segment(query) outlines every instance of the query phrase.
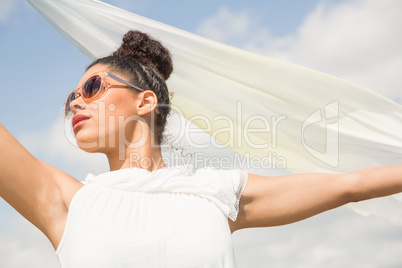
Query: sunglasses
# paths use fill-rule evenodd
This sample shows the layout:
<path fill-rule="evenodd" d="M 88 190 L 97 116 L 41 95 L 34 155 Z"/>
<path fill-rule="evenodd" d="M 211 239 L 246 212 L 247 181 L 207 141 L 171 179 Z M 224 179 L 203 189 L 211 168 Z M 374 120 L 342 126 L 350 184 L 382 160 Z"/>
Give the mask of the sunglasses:
<path fill-rule="evenodd" d="M 72 101 L 73 101 L 81 96 L 84 101 L 87 104 L 98 99 L 102 98 L 110 87 L 119 88 L 133 88 L 139 91 L 146 91 L 114 75 L 110 73 L 102 71 L 104 72 L 96 72 L 90 77 L 79 87 L 75 90 L 72 90 L 68 95 L 65 101 L 64 106 L 64 115 L 66 119 L 70 119 L 73 113 L 70 106 Z M 109 77 L 119 82 L 125 85 L 118 85 L 109 83 L 104 78 Z"/>

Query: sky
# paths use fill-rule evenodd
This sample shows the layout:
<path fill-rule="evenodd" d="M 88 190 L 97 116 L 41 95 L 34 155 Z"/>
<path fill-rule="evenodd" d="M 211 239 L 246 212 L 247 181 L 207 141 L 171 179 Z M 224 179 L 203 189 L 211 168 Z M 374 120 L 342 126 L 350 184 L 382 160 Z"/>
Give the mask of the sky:
<path fill-rule="evenodd" d="M 402 23 L 402 2 L 395 0 L 362 0 L 250 1 L 227 0 L 215 1 L 110 0 L 106 2 L 146 17 L 234 46 L 273 58 L 303 66 L 353 82 L 375 91 L 397 102 L 402 104 L 402 49 L 402 32 L 399 28 Z M 62 108 L 66 94 L 75 87 L 90 61 L 53 29 L 29 4 L 22 0 L 0 0 L 0 76 L 1 80 L 0 121 L 33 155 L 82 179 L 89 172 L 107 172 L 107 164 L 102 155 L 88 156 L 66 140 Z M 345 206 L 294 224 L 271 228 L 260 228 L 237 231 L 233 236 L 237 267 L 402 267 L 402 229 L 376 218 L 359 216 Z M 42 234 L 4 202 L 0 200 L 0 267 L 59 267 L 52 246 Z"/>

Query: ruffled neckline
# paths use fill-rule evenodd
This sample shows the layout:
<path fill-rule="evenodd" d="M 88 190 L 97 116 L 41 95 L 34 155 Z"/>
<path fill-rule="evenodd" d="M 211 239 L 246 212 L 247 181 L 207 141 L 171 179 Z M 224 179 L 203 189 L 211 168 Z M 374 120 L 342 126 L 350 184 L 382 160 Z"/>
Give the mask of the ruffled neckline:
<path fill-rule="evenodd" d="M 130 168 L 107 172 L 97 175 L 90 173 L 86 178 L 84 183 L 88 187 L 102 188 L 113 191 L 121 191 L 130 195 L 133 194 L 184 194 L 204 198 L 212 202 L 228 217 L 235 221 L 238 210 L 238 201 L 241 195 L 239 191 L 239 181 L 241 181 L 240 173 L 236 170 L 217 170 L 210 167 L 206 167 L 198 169 L 193 172 L 193 165 L 190 164 L 186 165 L 178 165 L 164 168 L 152 171 L 140 168 Z M 241 191 L 245 188 L 242 185 Z M 247 180 L 247 176 L 243 176 Z M 245 186 L 245 183 L 240 184 Z"/>
<path fill-rule="evenodd" d="M 139 190 L 142 188 L 153 188 L 157 185 L 166 183 L 166 181 L 173 177 L 187 177 L 193 175 L 193 167 L 192 163 L 187 165 L 177 165 L 154 170 L 155 171 L 149 171 L 143 168 L 135 167 L 120 169 L 99 174 L 89 173 L 84 182 L 86 185 L 93 184 L 101 185 L 121 190 L 132 191 Z"/>

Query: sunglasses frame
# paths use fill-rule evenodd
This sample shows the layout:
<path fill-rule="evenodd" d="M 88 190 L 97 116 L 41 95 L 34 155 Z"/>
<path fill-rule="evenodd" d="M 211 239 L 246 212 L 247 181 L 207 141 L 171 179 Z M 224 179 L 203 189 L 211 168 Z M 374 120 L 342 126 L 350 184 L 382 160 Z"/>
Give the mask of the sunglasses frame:
<path fill-rule="evenodd" d="M 99 71 L 90 75 L 77 89 L 73 90 L 68 94 L 64 103 L 64 115 L 65 119 L 70 119 L 73 113 L 70 107 L 70 114 L 66 117 L 66 106 L 67 102 L 72 94 L 75 93 L 75 99 L 82 97 L 85 103 L 89 103 L 103 97 L 111 87 L 118 88 L 133 88 L 141 92 L 145 91 L 145 90 L 126 81 L 116 76 L 111 73 L 104 71 Z M 83 87 L 89 80 L 95 76 L 99 76 L 101 78 L 101 82 L 100 89 L 94 96 L 90 98 L 86 98 L 82 93 Z M 107 77 L 109 77 L 121 83 L 126 85 L 111 84 L 104 79 Z M 73 100 L 69 103 L 71 104 Z"/>

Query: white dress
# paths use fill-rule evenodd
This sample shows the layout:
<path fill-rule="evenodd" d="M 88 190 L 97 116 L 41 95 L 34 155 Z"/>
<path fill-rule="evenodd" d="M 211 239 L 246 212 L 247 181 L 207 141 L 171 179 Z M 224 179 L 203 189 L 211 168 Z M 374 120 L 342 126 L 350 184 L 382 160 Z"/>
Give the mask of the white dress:
<path fill-rule="evenodd" d="M 70 205 L 65 231 L 56 253 L 63 268 L 90 268 L 153 267 L 157 268 L 170 267 L 178 268 L 203 267 L 235 267 L 231 234 L 228 222 L 228 218 L 234 221 L 237 217 L 239 201 L 247 181 L 247 172 L 238 169 L 222 170 L 207 167 L 193 171 L 193 165 L 179 165 L 156 170 L 152 172 L 139 168 L 122 169 L 97 175 L 89 174 L 84 182 L 85 186 L 76 193 Z"/>

